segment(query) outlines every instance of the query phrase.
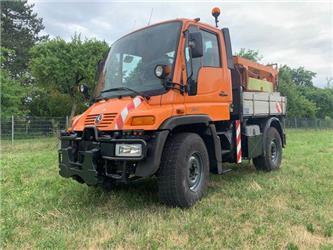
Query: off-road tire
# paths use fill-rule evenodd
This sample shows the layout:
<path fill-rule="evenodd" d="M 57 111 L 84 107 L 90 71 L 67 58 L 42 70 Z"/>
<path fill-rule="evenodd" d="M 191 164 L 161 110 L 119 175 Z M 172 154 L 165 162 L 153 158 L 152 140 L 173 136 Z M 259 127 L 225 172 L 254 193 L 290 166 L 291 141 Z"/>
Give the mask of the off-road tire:
<path fill-rule="evenodd" d="M 206 190 L 209 176 L 209 159 L 207 150 L 204 142 L 200 136 L 194 133 L 179 133 L 170 137 L 166 143 L 162 156 L 160 168 L 158 174 L 158 188 L 159 198 L 161 202 L 169 206 L 190 207 L 195 203 L 202 198 Z M 199 162 L 199 158 L 201 162 L 201 176 L 200 182 L 198 182 L 197 186 L 193 186 L 193 180 L 190 176 L 194 177 L 193 172 L 191 176 L 190 171 L 194 168 L 190 166 L 195 162 Z"/>
<path fill-rule="evenodd" d="M 269 127 L 271 128 L 268 128 L 267 135 L 264 139 L 265 154 L 253 159 L 253 162 L 257 170 L 270 171 L 280 168 L 281 163 L 282 159 L 282 143 L 280 135 L 277 130 L 273 127 Z M 274 158 L 273 156 L 273 148 L 275 148 L 275 152 L 276 154 Z M 275 146 L 271 146 L 274 142 Z"/>

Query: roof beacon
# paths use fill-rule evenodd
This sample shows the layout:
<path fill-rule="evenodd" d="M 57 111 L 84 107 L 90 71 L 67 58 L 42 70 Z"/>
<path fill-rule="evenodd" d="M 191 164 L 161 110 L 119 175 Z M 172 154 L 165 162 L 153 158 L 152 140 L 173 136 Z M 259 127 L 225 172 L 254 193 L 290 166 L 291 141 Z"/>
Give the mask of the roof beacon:
<path fill-rule="evenodd" d="M 218 17 L 220 14 L 220 9 L 218 7 L 214 7 L 212 10 L 212 15 L 215 19 L 215 24 L 217 28 L 218 26 L 218 21 L 219 23 Z"/>

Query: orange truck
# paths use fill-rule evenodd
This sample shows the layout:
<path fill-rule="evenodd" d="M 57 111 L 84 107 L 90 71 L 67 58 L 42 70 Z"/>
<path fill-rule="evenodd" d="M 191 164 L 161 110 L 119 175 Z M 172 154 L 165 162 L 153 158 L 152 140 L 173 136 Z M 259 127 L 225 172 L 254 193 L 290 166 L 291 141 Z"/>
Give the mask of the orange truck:
<path fill-rule="evenodd" d="M 240 57 L 233 56 L 228 28 L 217 29 L 219 9 L 214 8 L 212 13 L 215 18 L 216 26 L 201 23 L 199 18 L 193 19 L 178 19 L 152 25 L 126 35 L 115 42 L 105 58 L 98 66 L 99 79 L 92 105 L 82 114 L 74 117 L 69 128 L 61 133 L 61 147 L 59 151 L 59 175 L 92 186 L 100 185 L 109 188 L 117 182 L 127 183 L 135 180 L 156 175 L 158 184 L 158 194 L 161 202 L 170 206 L 189 207 L 202 198 L 206 190 L 210 173 L 221 174 L 228 172 L 223 163 L 239 163 L 243 160 L 252 160 L 257 170 L 271 171 L 279 168 L 282 160 L 282 148 L 287 144 L 284 129 L 284 119 L 286 112 L 286 99 L 277 92 L 278 81 L 276 68 L 272 65 L 262 65 Z M 87 97 L 88 93 L 86 85 L 81 85 L 80 89 Z"/>

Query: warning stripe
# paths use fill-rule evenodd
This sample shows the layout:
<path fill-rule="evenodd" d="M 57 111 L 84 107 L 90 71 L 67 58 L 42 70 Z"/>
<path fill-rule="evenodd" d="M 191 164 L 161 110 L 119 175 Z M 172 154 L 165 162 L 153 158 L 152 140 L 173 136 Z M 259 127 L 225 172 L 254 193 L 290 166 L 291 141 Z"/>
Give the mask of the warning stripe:
<path fill-rule="evenodd" d="M 241 127 L 240 120 L 236 120 L 235 122 L 236 134 L 236 145 L 237 145 L 236 147 L 237 151 L 236 155 L 237 157 L 237 163 L 241 163 L 242 159 L 242 155 L 241 142 Z"/>
<path fill-rule="evenodd" d="M 282 113 L 281 103 L 280 102 L 276 102 L 276 110 L 278 113 Z"/>
<path fill-rule="evenodd" d="M 136 96 L 131 102 L 125 106 L 117 117 L 115 121 L 115 129 L 122 129 L 124 125 L 129 112 L 132 110 L 136 109 L 142 102 L 143 100 L 143 98 L 139 96 Z"/>

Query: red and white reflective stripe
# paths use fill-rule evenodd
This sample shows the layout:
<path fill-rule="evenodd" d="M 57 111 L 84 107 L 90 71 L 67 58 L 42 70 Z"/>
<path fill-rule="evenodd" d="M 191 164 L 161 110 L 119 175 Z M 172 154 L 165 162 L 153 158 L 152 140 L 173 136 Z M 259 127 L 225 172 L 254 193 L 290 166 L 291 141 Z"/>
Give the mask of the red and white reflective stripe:
<path fill-rule="evenodd" d="M 237 153 L 237 163 L 241 163 L 242 159 L 242 155 L 241 142 L 241 127 L 240 120 L 236 120 L 235 123 L 236 133 L 236 137 Z"/>
<path fill-rule="evenodd" d="M 280 102 L 276 102 L 276 110 L 278 113 L 282 113 L 282 109 L 281 104 Z"/>
<path fill-rule="evenodd" d="M 115 129 L 122 129 L 124 125 L 129 112 L 135 109 L 142 103 L 143 99 L 142 97 L 136 96 L 131 102 L 125 106 L 117 117 L 115 121 Z"/>

